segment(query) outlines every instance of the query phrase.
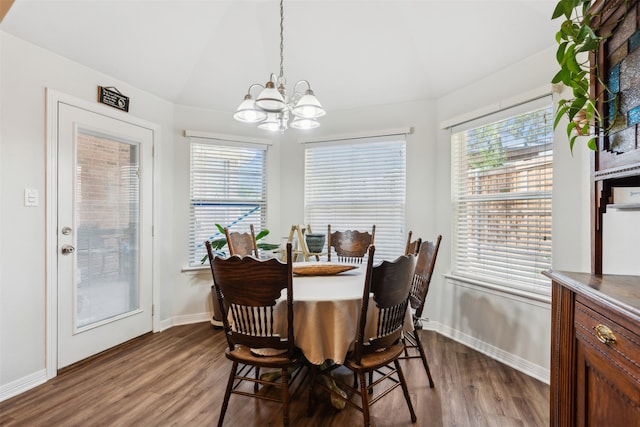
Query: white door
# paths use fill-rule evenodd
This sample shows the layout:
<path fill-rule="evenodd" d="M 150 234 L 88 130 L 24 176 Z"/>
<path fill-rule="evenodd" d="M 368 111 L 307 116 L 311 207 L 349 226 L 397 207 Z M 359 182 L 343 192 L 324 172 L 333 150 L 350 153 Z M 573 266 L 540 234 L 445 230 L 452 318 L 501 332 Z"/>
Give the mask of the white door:
<path fill-rule="evenodd" d="M 58 333 L 57 367 L 61 368 L 134 338 L 152 330 L 152 192 L 153 130 L 58 101 L 57 257 Z"/>

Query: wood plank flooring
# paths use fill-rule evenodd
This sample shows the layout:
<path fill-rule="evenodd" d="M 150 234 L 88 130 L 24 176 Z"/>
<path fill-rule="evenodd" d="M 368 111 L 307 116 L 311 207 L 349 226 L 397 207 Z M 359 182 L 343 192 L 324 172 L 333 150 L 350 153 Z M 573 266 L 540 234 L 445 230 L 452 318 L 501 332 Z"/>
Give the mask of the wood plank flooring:
<path fill-rule="evenodd" d="M 209 322 L 175 327 L 160 333 L 146 335 L 66 370 L 52 380 L 34 389 L 0 403 L 0 426 L 203 426 L 216 424 L 231 363 L 224 356 L 225 340 L 221 331 L 212 329 Z M 395 390 L 372 408 L 372 426 L 500 426 L 547 426 L 549 422 L 549 386 L 538 381 L 443 336 L 430 331 L 419 331 L 426 349 L 435 383 L 435 389 L 429 389 L 426 374 L 419 359 L 401 361 L 419 422 L 412 424 L 400 388 Z M 304 383 L 291 401 L 291 426 L 339 426 L 362 425 L 362 415 L 354 409 L 336 410 L 322 395 L 311 417 L 306 416 L 308 389 Z M 283 423 L 279 404 L 232 395 L 224 426 L 278 426 Z"/>

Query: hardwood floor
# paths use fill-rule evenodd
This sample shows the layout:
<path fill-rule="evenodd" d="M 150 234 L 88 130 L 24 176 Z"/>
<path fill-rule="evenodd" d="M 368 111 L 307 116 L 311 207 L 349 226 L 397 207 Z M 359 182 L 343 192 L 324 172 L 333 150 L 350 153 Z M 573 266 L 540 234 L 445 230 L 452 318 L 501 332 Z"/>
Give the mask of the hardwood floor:
<path fill-rule="evenodd" d="M 157 334 L 149 334 L 66 370 L 52 380 L 32 390 L 0 403 L 0 426 L 200 426 L 216 424 L 231 363 L 224 356 L 225 341 L 221 331 L 212 329 L 209 322 L 175 327 Z M 429 389 L 426 373 L 418 359 L 401 361 L 419 422 L 412 424 L 401 390 L 397 389 L 372 407 L 372 422 L 373 426 L 545 426 L 549 424 L 549 386 L 447 338 L 430 331 L 419 331 L 426 349 L 436 388 Z M 311 417 L 306 416 L 308 388 L 303 383 L 291 404 L 291 426 L 342 426 L 362 424 L 362 415 L 354 409 L 336 410 L 322 395 Z M 224 426 L 277 426 L 282 424 L 282 414 L 278 404 L 232 395 Z"/>

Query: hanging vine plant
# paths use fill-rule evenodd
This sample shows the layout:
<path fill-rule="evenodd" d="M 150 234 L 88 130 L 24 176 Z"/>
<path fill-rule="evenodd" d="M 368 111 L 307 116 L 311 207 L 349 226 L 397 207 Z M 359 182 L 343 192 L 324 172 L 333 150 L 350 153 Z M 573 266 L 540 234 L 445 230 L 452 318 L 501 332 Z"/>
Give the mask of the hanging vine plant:
<path fill-rule="evenodd" d="M 614 123 L 617 110 L 617 102 L 616 95 L 611 95 L 596 65 L 591 66 L 590 55 L 596 52 L 604 38 L 596 33 L 592 26 L 592 22 L 597 15 L 592 8 L 594 0 L 559 0 L 552 15 L 552 19 L 563 18 L 559 31 L 555 34 L 558 45 L 556 56 L 560 69 L 552 79 L 552 83 L 561 83 L 571 90 L 571 96 L 559 100 L 555 116 L 554 130 L 564 116 L 569 119 L 566 130 L 571 152 L 577 138 L 581 136 L 588 136 L 587 145 L 591 150 L 596 150 L 597 146 L 595 133 L 590 132 L 591 125 L 596 126 L 601 126 L 605 123 L 597 106 L 606 102 L 609 106 L 609 111 L 613 113 L 613 117 L 609 117 L 609 123 Z M 599 87 L 605 88 L 595 95 L 590 92 L 592 74 L 598 79 Z"/>

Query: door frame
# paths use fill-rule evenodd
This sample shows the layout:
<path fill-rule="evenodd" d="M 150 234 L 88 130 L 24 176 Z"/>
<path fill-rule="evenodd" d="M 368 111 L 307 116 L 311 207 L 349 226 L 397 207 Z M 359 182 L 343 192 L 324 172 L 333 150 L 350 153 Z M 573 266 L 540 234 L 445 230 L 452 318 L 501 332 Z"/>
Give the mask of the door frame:
<path fill-rule="evenodd" d="M 153 172 L 151 225 L 153 230 L 155 222 L 155 213 L 159 211 L 157 204 L 159 199 L 156 193 L 157 189 L 155 183 L 159 181 L 159 170 L 156 166 L 155 149 L 160 140 L 160 126 L 142 119 L 137 118 L 107 106 L 91 102 L 68 95 L 46 87 L 46 183 L 45 187 L 46 195 L 46 222 L 45 226 L 46 270 L 46 313 L 45 317 L 46 325 L 46 376 L 47 380 L 57 376 L 58 320 L 58 293 L 57 284 L 58 268 L 57 259 L 58 255 L 57 240 L 58 205 L 57 200 L 58 172 L 58 106 L 60 102 L 117 120 L 123 121 L 137 126 L 149 129 L 152 133 L 152 168 Z M 155 276 L 155 264 L 156 242 L 152 232 L 151 256 L 152 318 L 152 329 L 154 333 L 160 330 L 160 323 L 155 309 L 159 308 Z"/>

